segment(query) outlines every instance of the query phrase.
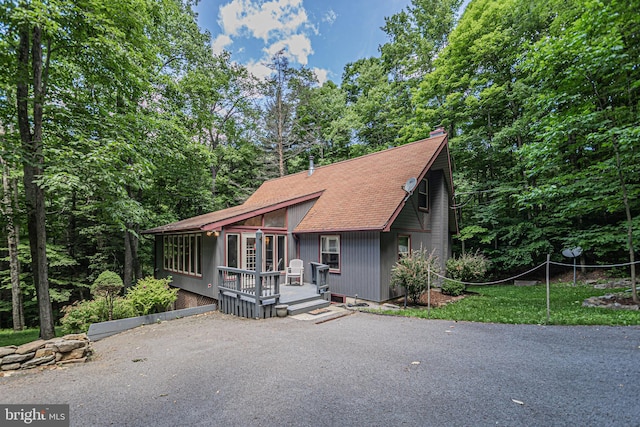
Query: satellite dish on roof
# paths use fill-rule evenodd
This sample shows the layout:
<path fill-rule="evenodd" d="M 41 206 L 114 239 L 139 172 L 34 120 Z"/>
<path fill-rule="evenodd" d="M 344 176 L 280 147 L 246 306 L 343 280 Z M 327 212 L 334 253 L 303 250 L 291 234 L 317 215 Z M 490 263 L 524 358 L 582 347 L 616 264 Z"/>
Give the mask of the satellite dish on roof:
<path fill-rule="evenodd" d="M 581 255 L 583 251 L 581 247 L 574 247 L 576 248 L 564 249 L 562 252 L 563 255 L 568 258 L 575 258 Z"/>
<path fill-rule="evenodd" d="M 404 185 L 403 188 L 407 193 L 411 193 L 415 188 L 417 184 L 417 179 L 414 177 L 412 177 L 408 179 Z"/>

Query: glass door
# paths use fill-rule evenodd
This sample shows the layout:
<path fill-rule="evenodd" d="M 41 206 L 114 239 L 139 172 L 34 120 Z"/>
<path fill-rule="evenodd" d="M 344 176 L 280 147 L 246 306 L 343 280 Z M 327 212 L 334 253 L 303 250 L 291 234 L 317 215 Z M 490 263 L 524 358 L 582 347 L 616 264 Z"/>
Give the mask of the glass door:
<path fill-rule="evenodd" d="M 256 266 L 256 238 L 255 234 L 250 234 L 242 233 L 242 244 L 243 248 L 242 255 L 242 269 L 249 270 L 255 270 Z"/>

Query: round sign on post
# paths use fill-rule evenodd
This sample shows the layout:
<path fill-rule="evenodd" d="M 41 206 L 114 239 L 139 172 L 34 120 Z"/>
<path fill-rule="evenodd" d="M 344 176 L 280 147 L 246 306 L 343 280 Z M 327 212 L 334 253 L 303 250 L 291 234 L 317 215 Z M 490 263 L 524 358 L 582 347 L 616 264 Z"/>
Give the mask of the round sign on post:
<path fill-rule="evenodd" d="M 581 255 L 583 251 L 581 247 L 577 246 L 579 247 L 564 249 L 562 252 L 563 256 L 564 256 L 568 258 L 573 258 L 573 284 L 575 287 L 576 283 L 576 259 Z"/>

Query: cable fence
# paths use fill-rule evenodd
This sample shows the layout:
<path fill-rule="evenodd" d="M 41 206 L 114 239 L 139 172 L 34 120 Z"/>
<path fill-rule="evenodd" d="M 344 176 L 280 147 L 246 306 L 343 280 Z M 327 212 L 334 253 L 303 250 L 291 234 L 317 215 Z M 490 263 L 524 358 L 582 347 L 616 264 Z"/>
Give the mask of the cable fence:
<path fill-rule="evenodd" d="M 551 266 L 573 269 L 574 283 L 574 287 L 576 284 L 576 271 L 578 267 L 583 271 L 587 269 L 596 269 L 601 270 L 605 269 L 622 268 L 640 264 L 640 261 L 614 264 L 591 265 L 577 264 L 575 262 L 571 264 L 553 261 L 550 260 L 549 254 L 546 261 L 522 273 L 506 278 L 498 280 L 486 282 L 466 282 L 447 277 L 444 275 L 434 272 L 429 269 L 428 273 L 429 275 L 427 289 L 428 300 L 427 303 L 427 310 L 430 311 L 431 307 L 431 276 L 451 282 L 461 284 L 465 286 L 486 286 L 506 284 L 514 284 L 519 279 L 529 276 L 538 271 L 545 268 L 546 295 L 546 320 L 549 324 L 551 315 L 551 284 L 550 274 Z M 539 283 L 540 279 L 534 282 Z M 538 274 L 537 279 L 541 278 Z"/>

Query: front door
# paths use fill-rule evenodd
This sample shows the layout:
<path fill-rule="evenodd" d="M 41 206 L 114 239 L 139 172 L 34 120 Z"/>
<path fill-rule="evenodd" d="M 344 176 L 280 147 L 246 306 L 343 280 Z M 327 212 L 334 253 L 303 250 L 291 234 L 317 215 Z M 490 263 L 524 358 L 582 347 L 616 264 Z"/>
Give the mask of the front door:
<path fill-rule="evenodd" d="M 245 270 L 249 270 L 254 271 L 256 267 L 256 235 L 252 234 L 242 233 L 242 264 L 241 268 Z"/>

